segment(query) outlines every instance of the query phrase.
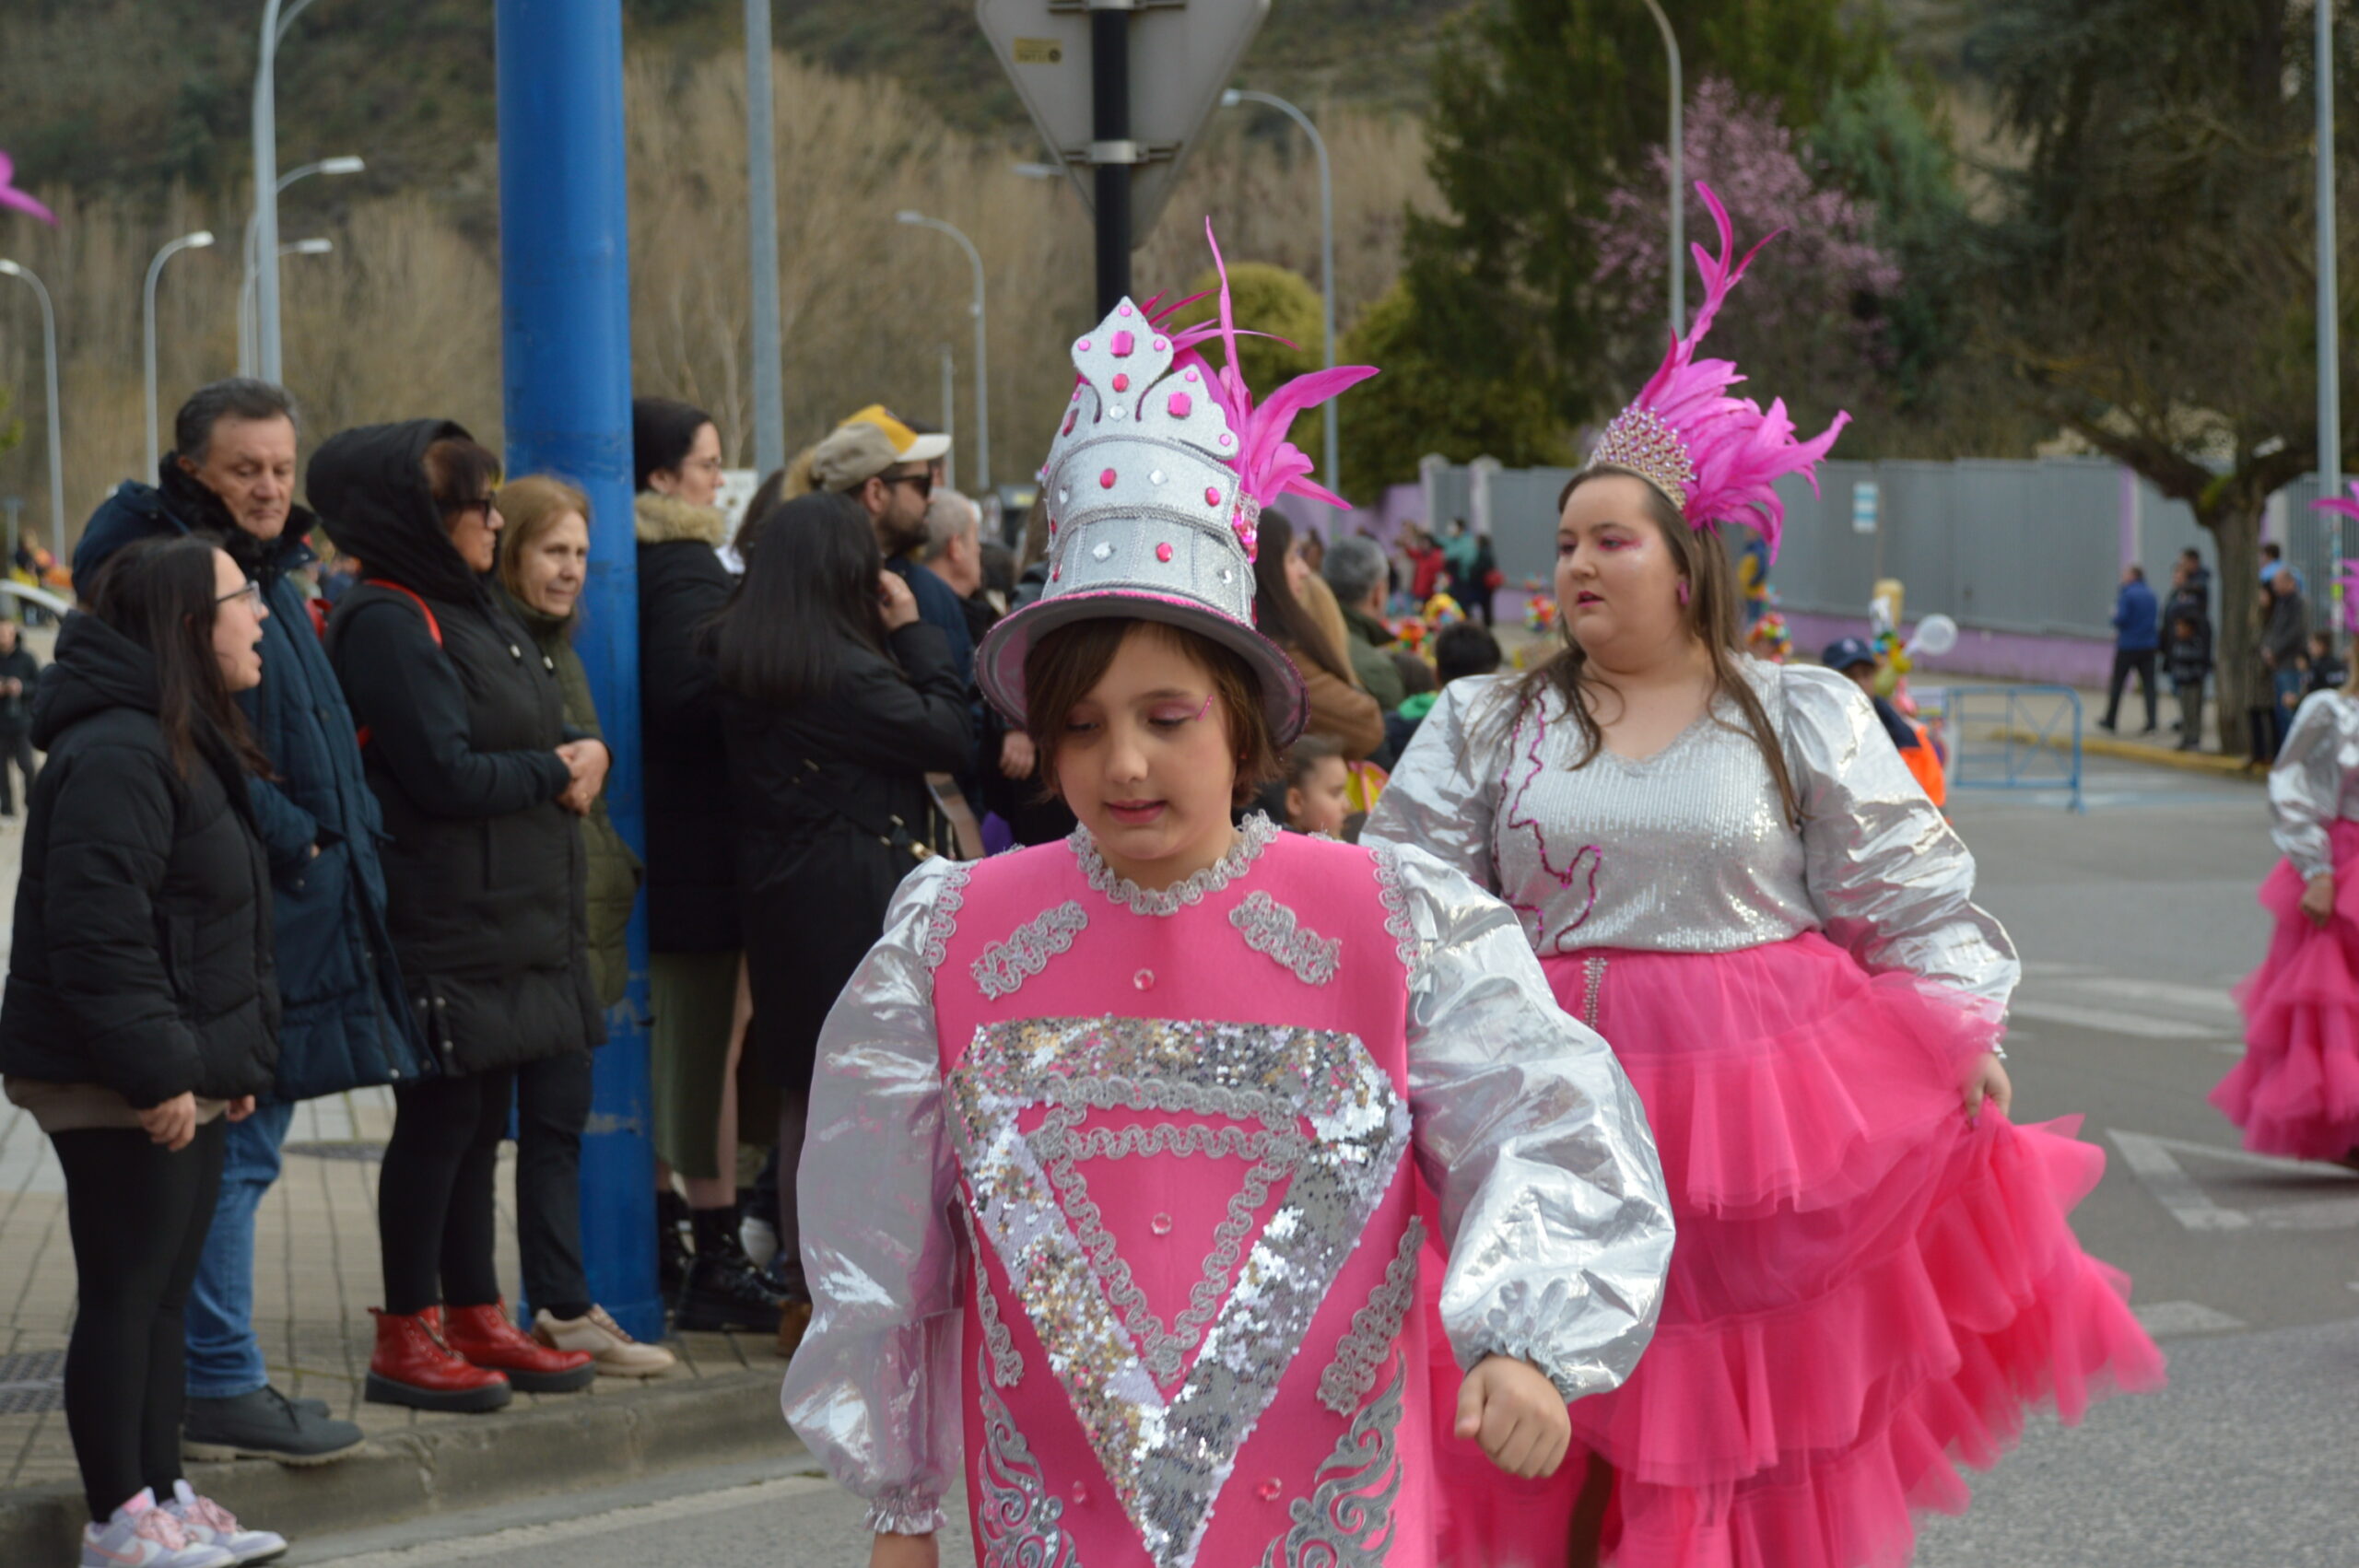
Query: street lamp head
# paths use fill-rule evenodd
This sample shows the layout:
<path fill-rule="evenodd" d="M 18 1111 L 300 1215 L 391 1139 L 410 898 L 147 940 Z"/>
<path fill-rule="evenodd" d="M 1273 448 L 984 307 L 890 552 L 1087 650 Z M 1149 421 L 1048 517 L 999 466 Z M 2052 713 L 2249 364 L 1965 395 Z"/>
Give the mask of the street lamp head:
<path fill-rule="evenodd" d="M 1223 91 L 1221 98 L 1221 105 L 1225 108 L 1235 108 L 1245 100 L 1240 89 L 1229 88 Z"/>
<path fill-rule="evenodd" d="M 334 176 L 357 174 L 366 170 L 365 161 L 361 157 L 349 155 L 327 158 L 320 162 L 318 170 L 321 174 Z"/>
<path fill-rule="evenodd" d="M 1037 181 L 1047 181 L 1058 178 L 1063 171 L 1056 166 L 1049 163 L 1031 161 L 1018 161 L 1011 165 L 1013 172 L 1022 178 Z"/>
<path fill-rule="evenodd" d="M 913 209 L 904 209 L 896 213 L 897 222 L 907 225 L 922 224 L 925 220 L 924 215 Z"/>
<path fill-rule="evenodd" d="M 304 255 L 318 255 L 331 252 L 334 248 L 332 240 L 326 238 L 315 237 L 301 240 L 283 248 L 287 253 Z"/>
<path fill-rule="evenodd" d="M 0 259 L 0 275 L 21 275 L 24 270 L 17 263 L 7 259 Z"/>
<path fill-rule="evenodd" d="M 210 230 L 198 230 L 185 237 L 184 242 L 187 248 L 205 248 L 212 246 L 215 242 L 215 237 Z"/>

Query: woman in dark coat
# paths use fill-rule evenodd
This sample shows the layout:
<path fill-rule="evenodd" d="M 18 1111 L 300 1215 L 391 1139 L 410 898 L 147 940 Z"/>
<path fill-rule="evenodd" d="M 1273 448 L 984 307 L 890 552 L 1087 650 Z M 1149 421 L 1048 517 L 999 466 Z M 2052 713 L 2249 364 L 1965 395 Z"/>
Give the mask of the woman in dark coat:
<path fill-rule="evenodd" d="M 182 1313 L 214 1209 L 222 1170 L 224 1119 L 242 1119 L 273 1082 L 279 1006 L 272 963 L 270 872 L 246 785 L 263 762 L 230 694 L 260 683 L 263 602 L 229 555 L 198 539 L 143 542 L 119 553 L 84 591 L 93 613 L 69 614 L 33 708 L 34 737 L 50 757 L 31 792 L 0 1039 L 6 1094 L 50 1136 L 64 1171 L 79 1304 L 65 1363 L 65 1411 L 90 1510 L 83 1561 L 193 1562 L 215 1542 L 252 1557 L 285 1549 L 283 1540 L 240 1528 L 182 1480 L 180 1438 L 184 1390 Z"/>
<path fill-rule="evenodd" d="M 867 513 L 841 494 L 819 493 L 795 497 L 773 513 L 745 578 L 717 623 L 713 640 L 740 839 L 737 874 L 755 1012 L 747 1049 L 780 1092 L 779 1253 L 795 1301 L 802 1302 L 794 1186 L 818 1030 L 836 997 L 880 933 L 890 895 L 930 842 L 929 772 L 958 773 L 971 764 L 972 720 L 942 631 L 921 622 L 909 588 L 885 568 Z"/>
<path fill-rule="evenodd" d="M 386 1297 L 366 1391 L 371 1400 L 436 1410 L 485 1410 L 506 1404 L 511 1387 L 550 1393 L 585 1387 L 596 1372 L 588 1353 L 554 1352 L 522 1334 L 505 1314 L 494 1265 L 493 1169 L 520 1066 L 586 1049 L 604 1038 L 584 942 L 586 854 L 579 825 L 604 781 L 604 744 L 568 731 L 557 682 L 487 584 L 501 521 L 490 494 L 498 462 L 454 423 L 424 420 L 345 431 L 325 443 L 309 464 L 308 490 L 338 549 L 362 561 L 362 581 L 341 601 L 328 627 L 329 655 L 362 732 L 365 766 L 392 838 L 384 853 L 391 929 L 407 989 L 440 1075 L 394 1089 L 398 1115 L 380 1175 L 381 1246 Z"/>

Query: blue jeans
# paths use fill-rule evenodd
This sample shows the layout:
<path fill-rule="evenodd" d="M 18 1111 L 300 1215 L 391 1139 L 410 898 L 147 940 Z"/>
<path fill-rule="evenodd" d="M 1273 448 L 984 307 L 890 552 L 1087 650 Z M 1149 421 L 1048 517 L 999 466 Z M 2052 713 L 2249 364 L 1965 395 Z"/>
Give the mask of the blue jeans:
<path fill-rule="evenodd" d="M 219 1194 L 185 1314 L 187 1396 L 198 1398 L 225 1398 L 251 1393 L 268 1385 L 260 1342 L 252 1328 L 255 1217 L 261 1199 L 281 1173 L 281 1147 L 292 1118 L 293 1105 L 260 1106 L 251 1117 L 228 1127 Z"/>

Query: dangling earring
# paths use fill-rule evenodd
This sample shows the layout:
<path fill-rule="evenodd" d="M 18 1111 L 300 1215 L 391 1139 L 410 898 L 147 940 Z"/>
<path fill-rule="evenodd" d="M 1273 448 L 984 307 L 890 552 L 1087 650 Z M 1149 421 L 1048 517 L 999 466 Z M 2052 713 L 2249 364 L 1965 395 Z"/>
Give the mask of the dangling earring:
<path fill-rule="evenodd" d="M 1684 607 L 1689 604 L 1691 597 L 1691 588 L 1687 579 L 1682 578 L 1677 584 L 1676 594 L 1678 603 Z"/>

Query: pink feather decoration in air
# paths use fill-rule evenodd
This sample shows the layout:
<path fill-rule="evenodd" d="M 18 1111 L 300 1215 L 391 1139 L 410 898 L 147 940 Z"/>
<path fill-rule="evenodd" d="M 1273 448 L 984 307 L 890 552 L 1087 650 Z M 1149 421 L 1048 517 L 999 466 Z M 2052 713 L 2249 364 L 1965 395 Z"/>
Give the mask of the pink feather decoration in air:
<path fill-rule="evenodd" d="M 13 159 L 5 152 L 0 152 L 0 207 L 9 207 L 24 212 L 55 228 L 56 224 L 54 214 L 42 204 L 29 194 L 14 188 L 12 182 L 14 171 Z"/>
<path fill-rule="evenodd" d="M 2342 622 L 2345 632 L 2359 633 L 2359 560 L 2346 560 L 2342 566 L 2340 582 L 2342 592 Z M 2313 510 L 2334 512 L 2359 521 L 2359 480 L 2349 485 L 2350 498 L 2330 497 L 2321 497 L 2313 502 Z"/>
<path fill-rule="evenodd" d="M 1720 254 L 1714 258 L 1701 243 L 1691 246 L 1705 286 L 1705 297 L 1684 338 L 1673 338 L 1665 359 L 1634 401 L 1609 427 L 1591 462 L 1623 462 L 1615 443 L 1618 427 L 1635 453 L 1647 450 L 1641 435 L 1652 423 L 1667 428 L 1686 455 L 1685 474 L 1652 473 L 1660 462 L 1632 463 L 1672 494 L 1692 529 L 1731 521 L 1745 522 L 1761 533 L 1774 561 L 1786 512 L 1773 482 L 1788 473 L 1801 473 L 1817 492 L 1816 468 L 1851 416 L 1840 412 L 1823 434 L 1802 442 L 1781 398 L 1764 411 L 1755 400 L 1730 395 L 1730 389 L 1745 380 L 1731 361 L 1696 357 L 1723 303 L 1772 234 L 1731 265 L 1735 238 L 1726 209 L 1710 187 L 1699 181 L 1696 188 L 1716 221 Z"/>

